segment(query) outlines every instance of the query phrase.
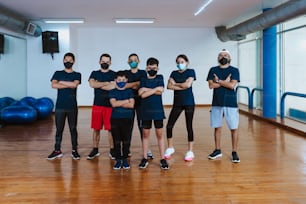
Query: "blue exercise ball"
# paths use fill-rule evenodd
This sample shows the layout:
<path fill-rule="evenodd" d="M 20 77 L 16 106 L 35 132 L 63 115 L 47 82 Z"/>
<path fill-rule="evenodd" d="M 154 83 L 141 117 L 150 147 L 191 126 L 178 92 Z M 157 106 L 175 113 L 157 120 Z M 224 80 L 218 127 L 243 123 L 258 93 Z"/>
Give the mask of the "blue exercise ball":
<path fill-rule="evenodd" d="M 25 124 L 34 122 L 37 118 L 37 112 L 33 107 L 29 106 L 19 105 L 16 103 L 15 105 L 11 105 L 1 110 L 0 114 L 3 121 L 8 124 Z"/>
<path fill-rule="evenodd" d="M 10 97 L 3 97 L 1 98 L 0 99 L 0 110 L 10 105 L 14 102 L 15 102 L 15 99 L 14 99 Z"/>
<path fill-rule="evenodd" d="M 26 96 L 27 97 L 23 97 L 23 98 L 19 100 L 22 104 L 27 105 L 33 106 L 36 102 L 36 99 L 34 97 Z"/>
<path fill-rule="evenodd" d="M 50 98 L 44 97 L 36 100 L 36 103 L 32 106 L 36 109 L 39 120 L 40 119 L 48 118 L 52 113 L 54 107 L 54 103 L 53 102 Z"/>

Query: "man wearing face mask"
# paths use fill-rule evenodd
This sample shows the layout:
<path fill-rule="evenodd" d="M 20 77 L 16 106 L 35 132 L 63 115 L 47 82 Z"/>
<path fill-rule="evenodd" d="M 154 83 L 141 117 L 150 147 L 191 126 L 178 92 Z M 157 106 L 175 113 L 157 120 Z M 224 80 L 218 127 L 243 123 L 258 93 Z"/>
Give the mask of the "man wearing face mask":
<path fill-rule="evenodd" d="M 224 117 L 231 132 L 232 142 L 232 163 L 239 163 L 240 161 L 237 153 L 238 137 L 239 113 L 237 99 L 237 93 L 235 88 L 240 81 L 239 69 L 230 65 L 231 60 L 230 53 L 224 49 L 219 52 L 218 58 L 219 66 L 213 67 L 210 69 L 207 78 L 208 83 L 210 89 L 213 89 L 213 96 L 211 112 L 210 117 L 211 125 L 214 129 L 215 149 L 212 153 L 208 155 L 208 158 L 212 160 L 222 157 L 221 146 L 220 144 L 221 136 L 222 121 Z"/>
<path fill-rule="evenodd" d="M 69 128 L 71 136 L 72 149 L 72 153 L 71 155 L 73 159 L 78 160 L 81 158 L 77 150 L 78 146 L 78 140 L 77 123 L 78 111 L 76 95 L 77 95 L 77 88 L 80 83 L 81 85 L 81 73 L 73 71 L 73 65 L 75 61 L 75 57 L 73 53 L 65 53 L 63 61 L 65 69 L 61 71 L 56 71 L 51 79 L 52 88 L 57 89 L 57 97 L 55 111 L 55 120 L 56 130 L 54 150 L 47 158 L 48 160 L 52 160 L 56 158 L 61 158 L 63 155 L 61 148 L 62 137 L 66 118 L 68 119 Z"/>
<path fill-rule="evenodd" d="M 146 71 L 144 70 L 139 70 L 138 66 L 140 62 L 138 55 L 135 53 L 133 53 L 129 55 L 128 59 L 128 63 L 130 67 L 130 69 L 126 71 L 128 82 L 126 85 L 127 88 L 131 88 L 133 90 L 135 102 L 134 109 L 135 110 L 133 114 L 133 122 L 131 130 L 131 134 L 132 134 L 134 125 L 135 112 L 136 112 L 137 120 L 138 127 L 141 139 L 141 141 L 143 137 L 142 128 L 142 123 L 140 119 L 140 101 L 141 103 L 140 97 L 138 94 L 139 87 L 141 78 L 146 77 Z M 147 157 L 148 155 L 148 159 L 153 159 L 153 155 L 151 151 L 152 150 L 148 150 Z M 129 156 L 131 156 L 131 153 L 129 153 Z"/>
<path fill-rule="evenodd" d="M 92 109 L 91 127 L 93 130 L 93 149 L 87 157 L 87 159 L 91 160 L 100 155 L 98 148 L 99 148 L 100 135 L 100 131 L 104 128 L 108 133 L 108 137 L 110 149 L 109 155 L 111 159 L 115 159 L 114 155 L 113 144 L 113 139 L 111 133 L 111 127 L 110 120 L 112 111 L 112 107 L 109 100 L 109 91 L 115 88 L 115 84 L 114 82 L 115 76 L 115 72 L 109 69 L 109 67 L 111 64 L 111 56 L 105 53 L 100 56 L 99 64 L 101 68 L 98 70 L 92 72 L 89 78 L 90 87 L 94 88 L 94 101 Z"/>

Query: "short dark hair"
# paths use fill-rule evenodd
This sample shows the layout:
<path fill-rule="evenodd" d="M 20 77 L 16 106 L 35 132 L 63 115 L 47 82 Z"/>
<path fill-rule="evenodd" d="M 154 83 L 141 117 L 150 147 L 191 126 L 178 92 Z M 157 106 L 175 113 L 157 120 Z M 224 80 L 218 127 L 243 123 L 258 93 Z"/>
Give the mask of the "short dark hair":
<path fill-rule="evenodd" d="M 133 56 L 136 56 L 139 61 L 139 58 L 137 54 L 135 53 L 133 53 L 129 55 L 128 59 Z"/>
<path fill-rule="evenodd" d="M 183 58 L 186 62 L 190 62 L 189 61 L 188 57 L 184 54 L 181 54 L 177 56 L 176 58 L 176 62 L 177 64 L 177 60 L 180 58 Z"/>
<path fill-rule="evenodd" d="M 155 65 L 155 63 L 158 67 L 159 63 L 159 61 L 155 58 L 151 57 L 147 59 L 147 66 L 150 65 Z"/>
<path fill-rule="evenodd" d="M 111 56 L 109 54 L 105 53 L 104 53 L 100 56 L 100 60 L 103 58 L 101 57 L 106 57 L 110 59 L 111 62 Z"/>
<path fill-rule="evenodd" d="M 126 77 L 127 79 L 126 71 L 123 71 L 121 70 L 116 72 L 115 78 L 122 77 Z"/>
<path fill-rule="evenodd" d="M 67 56 L 71 57 L 73 60 L 74 61 L 75 61 L 75 57 L 73 53 L 69 52 L 67 54 L 66 52 L 63 58 L 65 58 Z"/>

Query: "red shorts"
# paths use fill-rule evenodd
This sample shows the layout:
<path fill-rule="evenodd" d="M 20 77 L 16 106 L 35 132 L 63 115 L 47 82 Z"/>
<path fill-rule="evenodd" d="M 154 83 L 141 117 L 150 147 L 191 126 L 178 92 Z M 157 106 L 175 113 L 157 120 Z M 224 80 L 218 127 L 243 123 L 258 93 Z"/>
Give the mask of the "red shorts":
<path fill-rule="evenodd" d="M 111 107 L 99 106 L 93 105 L 92 110 L 91 128 L 92 128 L 95 130 L 101 130 L 104 126 L 104 130 L 106 130 L 110 131 L 111 129 L 110 118 L 111 120 L 112 109 Z"/>

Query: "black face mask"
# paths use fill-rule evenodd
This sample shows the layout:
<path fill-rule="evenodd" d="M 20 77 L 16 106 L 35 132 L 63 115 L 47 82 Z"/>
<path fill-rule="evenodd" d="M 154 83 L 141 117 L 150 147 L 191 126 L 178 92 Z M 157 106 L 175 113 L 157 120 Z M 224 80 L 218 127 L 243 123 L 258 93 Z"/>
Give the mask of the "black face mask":
<path fill-rule="evenodd" d="M 64 66 L 66 69 L 71 69 L 73 65 L 74 64 L 70 62 L 66 62 L 65 61 Z"/>
<path fill-rule="evenodd" d="M 109 68 L 109 64 L 105 63 L 103 63 L 99 66 L 101 66 L 101 68 L 105 70 Z"/>
<path fill-rule="evenodd" d="M 220 59 L 219 62 L 221 65 L 225 65 L 230 62 L 229 61 L 228 59 L 223 57 L 223 58 Z"/>
<path fill-rule="evenodd" d="M 157 73 L 157 71 L 155 70 L 151 70 L 147 71 L 147 73 L 150 74 L 148 75 L 152 77 L 156 75 Z"/>

